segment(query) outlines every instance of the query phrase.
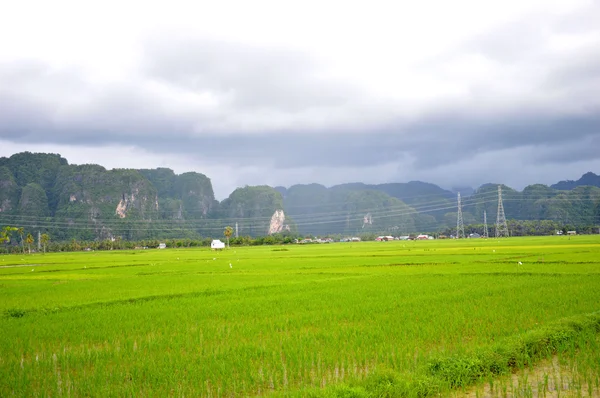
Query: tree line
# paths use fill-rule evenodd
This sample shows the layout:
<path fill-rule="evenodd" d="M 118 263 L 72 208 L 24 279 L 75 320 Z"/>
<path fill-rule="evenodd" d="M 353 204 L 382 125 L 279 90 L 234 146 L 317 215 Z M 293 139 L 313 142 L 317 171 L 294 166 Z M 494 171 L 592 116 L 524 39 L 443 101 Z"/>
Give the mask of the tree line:
<path fill-rule="evenodd" d="M 25 244 L 27 244 L 28 253 L 31 254 L 32 251 L 31 246 L 35 241 L 33 236 L 29 231 L 26 235 L 25 232 L 24 227 L 20 227 L 4 226 L 0 232 L 0 243 L 2 243 L 7 247 L 11 247 L 14 249 L 9 252 L 15 252 L 15 247 L 22 250 L 23 253 L 25 253 Z M 45 254 L 47 246 L 50 241 L 50 236 L 45 233 L 40 235 L 39 242 L 41 246 L 42 246 Z M 19 242 L 15 242 L 16 244 L 11 244 L 13 241 L 13 237 L 20 237 L 20 248 L 19 246 Z"/>
<path fill-rule="evenodd" d="M 39 245 L 43 252 L 61 252 L 78 251 L 152 249 L 157 248 L 163 243 L 169 248 L 210 247 L 213 237 L 129 240 L 119 237 L 107 239 L 85 240 L 72 239 L 68 241 L 51 241 L 49 233 L 39 234 Z M 559 231 L 566 232 L 572 230 L 576 230 L 578 234 L 591 234 L 600 233 L 599 227 L 592 225 L 583 225 L 579 226 L 563 224 L 550 220 L 507 220 L 510 236 L 535 236 L 554 235 Z M 223 234 L 228 246 L 245 246 L 278 245 L 292 244 L 306 238 L 316 238 L 312 235 L 306 236 L 288 231 L 270 235 L 254 237 L 246 235 L 237 237 L 233 236 L 233 228 L 229 226 L 224 229 Z M 4 226 L 0 231 L 0 253 L 31 253 L 37 251 L 31 247 L 35 242 L 33 235 L 22 227 Z M 466 235 L 477 233 L 483 236 L 485 226 L 481 224 L 470 224 L 465 226 Z M 449 237 L 456 233 L 455 229 L 449 228 L 442 231 L 422 232 L 435 237 Z M 379 234 L 371 232 L 356 235 L 364 241 L 374 240 Z M 338 234 L 330 234 L 317 237 L 322 238 L 330 238 L 337 242 L 347 236 Z M 490 236 L 494 236 L 494 224 L 488 226 Z M 416 233 L 408 235 L 416 238 Z"/>

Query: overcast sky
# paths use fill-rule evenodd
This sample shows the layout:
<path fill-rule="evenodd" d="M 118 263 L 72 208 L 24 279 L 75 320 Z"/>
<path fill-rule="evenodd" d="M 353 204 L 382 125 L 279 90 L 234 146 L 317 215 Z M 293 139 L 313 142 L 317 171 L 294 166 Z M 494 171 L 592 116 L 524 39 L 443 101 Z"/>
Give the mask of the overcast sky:
<path fill-rule="evenodd" d="M 211 178 L 217 199 L 223 199 L 238 186 L 263 184 L 289 186 L 298 183 L 388 182 L 429 181 L 447 188 L 495 182 L 521 189 L 530 183 L 554 183 L 562 179 L 576 179 L 589 170 L 600 174 L 600 1 L 559 0 L 347 1 L 99 1 L 2 1 L 0 8 L 0 157 L 23 151 L 59 153 L 73 163 L 97 163 L 109 168 L 143 168 L 170 167 L 178 173 L 197 170 Z"/>

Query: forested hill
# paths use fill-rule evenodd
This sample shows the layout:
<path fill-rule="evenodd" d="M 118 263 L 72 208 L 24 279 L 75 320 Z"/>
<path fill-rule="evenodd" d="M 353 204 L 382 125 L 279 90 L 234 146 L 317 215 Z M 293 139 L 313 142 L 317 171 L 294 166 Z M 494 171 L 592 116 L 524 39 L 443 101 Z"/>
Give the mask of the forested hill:
<path fill-rule="evenodd" d="M 579 180 L 575 181 L 568 180 L 566 181 L 561 181 L 555 184 L 550 187 L 557 190 L 570 190 L 580 186 L 591 186 L 600 187 L 600 176 L 592 172 L 588 172 L 583 175 Z"/>
<path fill-rule="evenodd" d="M 226 199 L 220 202 L 215 199 L 210 178 L 200 173 L 190 172 L 177 175 L 168 168 L 146 169 L 107 169 L 98 165 L 73 165 L 59 155 L 26 152 L 0 158 L 0 226 L 17 226 L 33 233 L 48 232 L 53 240 L 82 239 L 90 240 L 111 238 L 136 239 L 222 237 L 224 226 L 237 226 L 239 235 L 257 236 L 272 233 L 299 233 L 307 235 L 379 233 L 400 234 L 443 231 L 456 225 L 456 195 L 435 185 L 418 181 L 373 185 L 358 183 L 337 185 L 329 188 L 318 184 L 295 185 L 288 188 L 260 186 L 238 188 Z M 600 224 L 600 178 L 593 173 L 587 173 L 579 181 L 564 181 L 550 187 L 537 184 L 527 187 L 521 192 L 502 185 L 507 219 L 524 220 L 552 220 L 562 224 L 587 226 Z M 485 184 L 469 196 L 463 195 L 464 224 L 482 224 L 484 210 L 490 224 L 494 223 L 497 206 L 497 184 Z"/>

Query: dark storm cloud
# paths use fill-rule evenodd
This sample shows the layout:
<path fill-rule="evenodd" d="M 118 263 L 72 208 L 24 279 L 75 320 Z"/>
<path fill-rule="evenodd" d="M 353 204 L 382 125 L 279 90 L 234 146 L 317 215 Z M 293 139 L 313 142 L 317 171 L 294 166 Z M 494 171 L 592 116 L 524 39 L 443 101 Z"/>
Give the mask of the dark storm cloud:
<path fill-rule="evenodd" d="M 484 163 L 487 153 L 519 154 L 521 162 L 530 164 L 567 163 L 600 158 L 596 148 L 600 147 L 600 104 L 595 93 L 600 92 L 600 55 L 597 50 L 566 59 L 552 58 L 553 64 L 544 65 L 544 78 L 530 88 L 541 98 L 548 92 L 549 105 L 530 100 L 528 91 L 515 98 L 502 98 L 498 109 L 494 108 L 496 99 L 495 82 L 480 87 L 479 98 L 436 104 L 408 122 L 399 112 L 395 118 L 359 125 L 352 122 L 375 119 L 379 111 L 387 114 L 397 106 L 392 102 L 381 101 L 383 110 L 374 106 L 356 85 L 329 78 L 317 60 L 302 52 L 274 47 L 247 47 L 239 44 L 206 40 L 178 40 L 167 42 L 159 39 L 145 43 L 139 74 L 128 81 L 95 86 L 87 80 L 83 71 L 55 69 L 40 62 L 24 61 L 0 65 L 0 138 L 16 143 L 43 142 L 87 147 L 117 145 L 140 147 L 151 153 L 179 155 L 231 165 L 283 169 L 296 169 L 308 166 L 344 176 L 344 170 L 396 163 L 415 162 L 409 166 L 421 171 L 440 170 L 445 166 L 475 158 Z M 528 64 L 527 54 L 545 40 L 535 28 L 517 24 L 510 29 L 494 31 L 470 43 L 462 50 L 481 53 L 499 62 Z M 171 98 L 152 88 L 154 84 L 173 91 L 176 98 L 190 94 L 208 96 L 215 99 L 217 106 L 171 106 Z M 339 125 L 323 126 L 321 117 L 328 122 L 328 115 L 341 121 Z M 248 122 L 243 117 L 263 118 L 267 128 L 261 129 L 255 120 Z M 463 165 L 463 173 L 483 164 Z M 281 119 L 281 127 L 270 126 L 271 119 Z"/>
<path fill-rule="evenodd" d="M 538 164 L 548 163 L 561 164 L 567 164 L 576 161 L 599 160 L 598 149 L 600 146 L 600 133 L 596 133 L 595 135 L 591 135 L 580 140 L 568 140 L 558 145 L 551 146 L 541 145 L 534 150 L 531 156 L 532 162 Z"/>
<path fill-rule="evenodd" d="M 490 115 L 485 118 L 464 118 L 432 116 L 431 119 L 406 127 L 409 137 L 406 144 L 416 156 L 419 166 L 436 165 L 455 160 L 457 156 L 472 156 L 479 152 L 494 151 L 527 146 L 543 145 L 560 147 L 566 143 L 581 143 L 587 137 L 600 135 L 600 118 L 597 114 L 576 116 L 560 115 L 554 116 L 543 113 L 535 114 L 522 114 L 518 113 L 499 117 Z"/>

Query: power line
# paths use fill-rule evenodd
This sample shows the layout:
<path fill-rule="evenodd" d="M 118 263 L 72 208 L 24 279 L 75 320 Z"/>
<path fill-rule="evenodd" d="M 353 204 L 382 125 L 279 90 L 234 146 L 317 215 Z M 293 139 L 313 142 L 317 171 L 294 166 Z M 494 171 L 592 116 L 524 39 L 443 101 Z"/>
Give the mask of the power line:
<path fill-rule="evenodd" d="M 460 192 L 458 192 L 457 199 L 458 203 L 457 204 L 458 211 L 457 212 L 457 236 L 456 234 L 457 239 L 464 238 L 465 238 L 465 234 L 464 230 L 463 219 L 461 201 L 461 197 Z"/>
<path fill-rule="evenodd" d="M 109 218 L 96 220 L 90 219 L 82 220 L 57 217 L 50 218 L 29 215 L 17 216 L 19 215 L 0 214 L 1 222 L 18 223 L 24 227 L 47 228 L 58 228 L 94 231 L 102 228 L 132 231 L 183 231 L 193 229 L 207 231 L 221 231 L 223 226 L 239 220 L 241 229 L 253 229 L 262 228 L 264 223 L 268 221 L 270 217 L 258 217 L 213 219 L 209 218 L 177 220 L 158 219 L 160 212 L 152 212 L 146 214 L 158 218 L 151 220 L 139 220 Z M 383 208 L 370 208 L 314 213 L 303 215 L 292 215 L 296 225 L 300 227 L 313 227 L 337 224 L 350 224 L 350 222 L 362 221 L 366 213 L 371 213 L 374 219 L 381 219 L 395 217 L 402 223 L 402 218 L 418 214 L 449 211 L 454 207 L 448 200 L 443 198 L 427 201 L 416 205 L 410 206 L 400 201 L 391 206 L 387 206 Z M 471 196 L 461 200 L 460 210 L 462 214 L 462 207 L 467 207 L 495 202 L 494 193 L 489 191 L 485 193 Z M 444 224 L 440 221 L 423 218 L 417 221 L 421 229 L 433 228 Z M 577 200 L 595 200 L 586 194 L 578 194 L 562 197 L 554 197 L 562 201 Z M 527 198 L 509 198 L 505 200 L 519 202 L 530 201 L 537 197 L 544 200 L 551 199 L 544 195 L 528 195 Z M 597 216 L 590 214 L 589 220 L 593 222 Z M 498 201 L 502 203 L 501 188 Z M 502 204 L 502 215 L 504 215 L 504 208 Z M 508 237 L 508 225 L 506 229 Z M 333 205 L 328 203 L 328 207 Z"/>
<path fill-rule="evenodd" d="M 509 235 L 508 227 L 505 215 L 502 198 L 502 192 L 500 184 L 498 187 L 498 209 L 497 213 L 496 232 L 496 237 L 508 237 Z"/>
<path fill-rule="evenodd" d="M 484 238 L 488 238 L 489 236 L 488 228 L 487 223 L 487 215 L 485 209 L 484 211 Z"/>

